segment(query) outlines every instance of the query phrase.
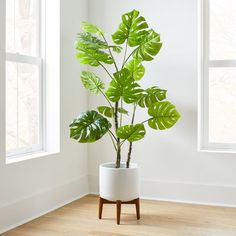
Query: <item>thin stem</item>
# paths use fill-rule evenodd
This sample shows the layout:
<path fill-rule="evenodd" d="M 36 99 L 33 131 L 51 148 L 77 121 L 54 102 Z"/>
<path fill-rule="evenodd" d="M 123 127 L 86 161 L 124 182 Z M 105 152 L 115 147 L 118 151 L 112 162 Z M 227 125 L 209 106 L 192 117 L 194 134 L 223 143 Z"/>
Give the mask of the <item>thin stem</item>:
<path fill-rule="evenodd" d="M 116 168 L 120 168 L 121 156 L 121 151 L 120 138 L 117 138 L 117 153 L 116 164 Z M 115 129 L 117 130 L 119 126 L 118 121 L 118 108 L 119 104 L 117 101 L 115 104 L 115 112 L 114 116 L 115 122 Z"/>
<path fill-rule="evenodd" d="M 117 152 L 117 148 L 115 142 L 114 142 L 112 134 L 109 132 L 108 133 L 112 141 L 114 147 Z"/>
<path fill-rule="evenodd" d="M 130 164 L 131 157 L 132 147 L 132 142 L 130 142 L 129 147 L 129 149 L 126 163 L 126 168 L 129 168 Z"/>
<path fill-rule="evenodd" d="M 113 111 L 113 107 L 111 103 L 104 92 L 100 89 L 99 90 L 105 98 L 109 104 L 111 108 L 113 113 L 114 113 Z M 114 115 L 115 114 L 113 114 L 113 115 Z"/>
<path fill-rule="evenodd" d="M 122 66 L 122 70 L 123 68 L 123 67 L 125 63 L 127 51 L 128 43 L 127 39 L 126 41 L 125 50 Z"/>
<path fill-rule="evenodd" d="M 127 157 L 126 166 L 126 168 L 129 168 L 130 164 L 132 149 L 132 145 L 133 145 L 131 141 L 129 144 L 129 149 Z M 138 104 L 134 104 L 133 115 L 132 116 L 131 125 L 133 125 L 136 111 L 137 105 Z"/>
<path fill-rule="evenodd" d="M 133 125 L 136 111 L 137 105 L 138 104 L 134 104 L 133 115 L 132 116 L 131 125 Z M 124 139 L 120 144 L 121 147 L 127 140 L 128 139 Z"/>
<path fill-rule="evenodd" d="M 100 64 L 99 65 L 103 67 L 103 68 L 107 73 L 111 79 L 113 79 L 112 75 L 111 75 L 104 65 L 98 61 L 96 61 Z"/>
<path fill-rule="evenodd" d="M 122 69 L 126 63 L 132 55 L 137 49 L 137 48 L 133 50 L 129 55 L 123 63 L 122 66 Z"/>
<path fill-rule="evenodd" d="M 154 118 L 150 118 L 146 120 L 140 123 L 142 123 L 142 124 L 147 122 L 152 119 Z"/>
<path fill-rule="evenodd" d="M 110 130 L 108 130 L 109 134 L 113 136 L 112 137 L 116 140 L 114 141 L 117 141 L 117 139 L 113 132 Z"/>
<path fill-rule="evenodd" d="M 132 116 L 131 125 L 133 125 L 135 116 L 136 108 L 137 108 L 137 104 L 134 104 L 133 115 Z"/>
<path fill-rule="evenodd" d="M 122 111 L 120 114 L 120 126 L 122 126 Z M 121 98 L 121 105 L 120 107 L 122 110 L 123 106 L 123 98 Z"/>
<path fill-rule="evenodd" d="M 114 66 L 115 66 L 117 72 L 118 72 L 118 68 L 113 55 L 110 49 L 107 41 L 103 33 L 101 33 L 102 36 L 104 40 L 108 46 L 108 49 L 111 56 L 114 62 Z"/>

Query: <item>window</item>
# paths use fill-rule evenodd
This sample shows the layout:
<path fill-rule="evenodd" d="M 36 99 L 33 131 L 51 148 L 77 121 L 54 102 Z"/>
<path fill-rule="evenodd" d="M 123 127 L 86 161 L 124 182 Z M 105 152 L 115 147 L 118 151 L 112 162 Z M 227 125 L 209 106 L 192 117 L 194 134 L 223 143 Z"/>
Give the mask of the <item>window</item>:
<path fill-rule="evenodd" d="M 43 62 L 43 50 L 44 41 L 42 36 L 43 34 L 41 7 L 41 0 L 6 0 L 6 66 L 5 70 L 6 84 L 6 148 L 7 156 L 15 156 L 15 155 L 35 152 L 43 149 L 43 139 L 42 139 L 44 131 L 43 115 Z"/>
<path fill-rule="evenodd" d="M 199 108 L 199 142 L 200 150 L 235 152 L 236 150 L 236 13 L 236 0 L 202 0 L 201 45 L 201 54 L 200 63 L 201 67 L 199 93 L 200 97 Z"/>

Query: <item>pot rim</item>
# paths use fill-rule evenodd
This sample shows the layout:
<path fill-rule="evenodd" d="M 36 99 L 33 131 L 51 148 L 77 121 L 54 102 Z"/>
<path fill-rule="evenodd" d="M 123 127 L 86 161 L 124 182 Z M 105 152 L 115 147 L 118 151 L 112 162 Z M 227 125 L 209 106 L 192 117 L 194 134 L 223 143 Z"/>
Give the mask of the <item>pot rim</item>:
<path fill-rule="evenodd" d="M 107 163 L 103 163 L 98 166 L 101 168 L 108 169 L 117 171 L 122 170 L 137 169 L 139 169 L 139 165 L 136 163 L 130 163 L 130 164 L 129 168 L 126 168 L 126 162 L 121 162 L 121 166 L 120 168 L 116 168 L 115 166 L 115 162 L 105 162 Z"/>

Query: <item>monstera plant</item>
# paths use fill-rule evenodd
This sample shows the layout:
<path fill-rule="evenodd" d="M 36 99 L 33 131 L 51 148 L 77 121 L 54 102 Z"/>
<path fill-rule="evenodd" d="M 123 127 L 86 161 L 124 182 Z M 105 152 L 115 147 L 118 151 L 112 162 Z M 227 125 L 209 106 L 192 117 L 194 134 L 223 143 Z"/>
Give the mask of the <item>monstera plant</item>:
<path fill-rule="evenodd" d="M 147 88 L 140 87 L 139 81 L 144 77 L 145 71 L 144 63 L 152 61 L 159 52 L 162 46 L 160 34 L 150 29 L 144 17 L 140 15 L 139 11 L 135 10 L 122 15 L 122 21 L 117 30 L 112 36 L 113 44 L 109 43 L 103 30 L 96 26 L 87 22 L 82 22 L 81 25 L 83 32 L 79 33 L 75 45 L 77 52 L 76 56 L 81 64 L 87 64 L 93 67 L 102 67 L 106 73 L 109 80 L 109 84 L 107 88 L 101 78 L 90 71 L 81 71 L 81 80 L 85 88 L 92 93 L 103 95 L 105 103 L 95 109 L 84 112 L 74 119 L 70 125 L 70 137 L 81 143 L 91 143 L 100 139 L 107 133 L 110 137 L 116 153 L 116 168 L 120 168 L 121 158 L 121 150 L 125 142 L 129 143 L 127 152 L 126 167 L 129 168 L 133 142 L 137 142 L 145 137 L 147 126 L 156 130 L 162 130 L 170 128 L 178 121 L 180 115 L 173 104 L 166 100 L 166 90 L 159 88 L 157 85 Z M 135 116 L 137 109 L 142 109 L 147 115 L 147 119 L 143 121 L 136 121 Z M 115 54 L 122 53 L 123 59 L 119 66 L 115 58 Z M 125 120 L 130 120 L 128 123 L 124 124 L 124 116 L 128 116 Z M 111 73 L 111 68 L 114 69 Z M 127 109 L 128 105 L 131 108 Z"/>

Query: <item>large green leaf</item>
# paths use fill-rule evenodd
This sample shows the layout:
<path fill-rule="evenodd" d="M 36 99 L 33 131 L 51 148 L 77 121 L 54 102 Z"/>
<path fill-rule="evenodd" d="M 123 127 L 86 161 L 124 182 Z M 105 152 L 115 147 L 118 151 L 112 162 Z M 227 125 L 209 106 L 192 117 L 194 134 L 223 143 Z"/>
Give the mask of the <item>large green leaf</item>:
<path fill-rule="evenodd" d="M 98 66 L 102 63 L 109 64 L 113 64 L 114 61 L 113 60 L 111 56 L 107 53 L 101 50 L 93 49 L 89 48 L 85 45 L 83 44 L 79 44 L 77 48 L 78 52 L 76 55 L 76 56 L 79 60 L 81 64 L 89 64 L 89 65 L 97 67 Z"/>
<path fill-rule="evenodd" d="M 158 129 L 163 130 L 169 128 L 170 128 L 177 122 L 180 117 L 180 115 L 177 110 L 176 110 L 174 105 L 167 101 L 163 102 L 159 102 L 153 103 L 150 107 L 149 106 L 148 113 L 151 117 L 151 118 L 148 122 L 149 126 L 154 129 Z"/>
<path fill-rule="evenodd" d="M 88 64 L 92 66 L 99 66 L 100 64 L 101 63 L 112 64 L 114 61 L 110 55 L 107 52 L 103 51 L 110 47 L 107 43 L 101 40 L 94 36 L 90 33 L 79 33 L 77 39 L 75 43 L 75 47 L 78 52 L 76 56 L 80 61 L 80 63 L 84 64 Z"/>
<path fill-rule="evenodd" d="M 142 59 L 133 58 L 133 59 L 128 62 L 125 66 L 125 68 L 126 68 L 130 71 L 131 75 L 132 76 L 134 80 L 139 80 L 144 76 L 145 70 L 144 66 L 141 64 L 142 60 Z"/>
<path fill-rule="evenodd" d="M 137 124 L 135 125 L 127 125 L 119 127 L 116 132 L 117 136 L 122 139 L 127 140 L 130 142 L 139 141 L 137 140 L 143 139 L 146 133 L 145 128 L 143 124 Z"/>
<path fill-rule="evenodd" d="M 100 139 L 103 135 L 107 133 L 111 125 L 108 120 L 97 112 L 93 110 L 92 111 L 88 111 L 83 113 L 79 116 L 73 120 L 73 121 L 70 125 L 70 137 L 76 140 L 81 143 L 89 143 L 94 142 Z"/>
<path fill-rule="evenodd" d="M 118 29 L 112 36 L 113 41 L 117 44 L 123 44 L 127 38 L 128 45 L 132 47 L 139 45 L 142 40 L 143 36 L 147 34 L 147 30 L 148 26 L 146 22 L 144 17 L 140 16 L 139 15 L 139 11 L 135 10 L 132 11 L 127 13 L 123 15 L 122 16 L 122 23 L 120 24 Z"/>
<path fill-rule="evenodd" d="M 133 81 L 132 81 L 126 85 L 123 90 L 123 99 L 126 103 L 130 104 L 131 103 L 135 103 L 139 101 L 142 95 L 143 91 L 143 90 L 139 85 L 139 84 Z"/>
<path fill-rule="evenodd" d="M 119 101 L 120 99 L 123 95 L 123 90 L 127 84 L 131 83 L 131 81 L 130 74 L 128 69 L 125 68 L 115 73 L 114 74 L 114 78 L 110 83 L 110 85 L 106 93 L 106 94 L 110 101 L 115 102 Z"/>
<path fill-rule="evenodd" d="M 96 34 L 100 36 L 104 35 L 104 32 L 98 27 L 97 26 L 85 21 L 81 22 L 81 28 L 85 31 L 87 32 Z"/>
<path fill-rule="evenodd" d="M 82 45 L 87 48 L 92 50 L 95 49 L 107 49 L 108 47 L 107 43 L 105 41 L 101 40 L 98 38 L 94 36 L 90 33 L 86 32 L 82 32 L 84 33 L 79 33 L 77 34 L 77 38 L 75 42 L 75 49 L 78 49 L 79 51 L 80 45 Z"/>
<path fill-rule="evenodd" d="M 106 106 L 99 106 L 98 108 L 97 106 L 98 111 L 103 115 L 110 118 L 113 117 L 114 111 L 114 106 L 113 108 Z M 118 112 L 122 114 L 128 115 L 128 111 L 123 108 L 119 107 L 121 108 L 118 108 Z"/>
<path fill-rule="evenodd" d="M 87 48 L 88 49 L 92 50 L 103 49 L 111 49 L 115 52 L 120 53 L 122 49 L 122 47 L 114 45 L 108 45 L 108 43 L 103 40 L 102 40 L 88 32 L 82 32 L 84 33 L 79 33 L 77 34 L 77 38 L 75 42 L 75 49 L 79 50 L 81 45 Z"/>
<path fill-rule="evenodd" d="M 133 54 L 133 57 L 138 58 L 140 58 L 145 61 L 149 61 L 153 60 L 153 56 L 157 55 L 161 48 L 162 44 L 160 41 L 160 35 L 153 30 L 152 29 L 148 31 L 148 33 L 143 39 L 140 45 L 135 51 Z"/>
<path fill-rule="evenodd" d="M 143 90 L 140 87 L 132 78 L 128 69 L 126 68 L 125 68 L 120 71 L 114 73 L 114 78 L 110 83 L 110 85 L 106 93 L 106 94 L 110 101 L 115 102 L 119 101 L 122 96 L 124 100 L 127 103 L 132 103 L 137 102 L 140 98 L 141 94 Z"/>
<path fill-rule="evenodd" d="M 140 107 L 148 107 L 152 104 L 156 102 L 164 100 L 166 97 L 166 92 L 168 91 L 159 88 L 155 86 L 152 87 L 145 90 L 144 91 L 138 103 Z"/>
<path fill-rule="evenodd" d="M 98 94 L 103 88 L 104 90 L 104 84 L 100 78 L 93 73 L 88 71 L 82 71 L 81 73 L 81 77 L 80 77 L 83 84 L 85 88 L 92 92 L 93 93 Z"/>

